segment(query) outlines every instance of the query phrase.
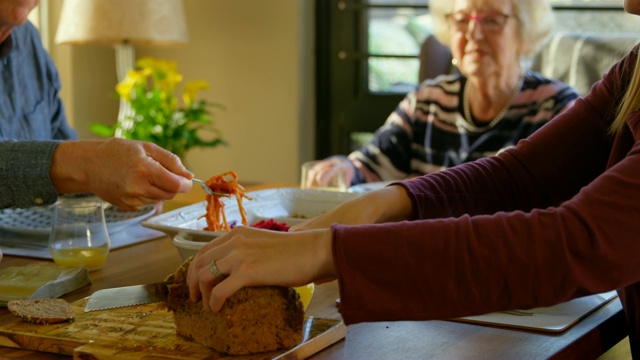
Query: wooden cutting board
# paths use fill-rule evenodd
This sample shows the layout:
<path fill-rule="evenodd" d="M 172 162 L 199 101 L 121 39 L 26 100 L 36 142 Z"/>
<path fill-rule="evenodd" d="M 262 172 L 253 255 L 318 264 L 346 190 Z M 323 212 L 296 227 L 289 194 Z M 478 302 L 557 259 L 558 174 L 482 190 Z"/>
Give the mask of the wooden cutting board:
<path fill-rule="evenodd" d="M 25 349 L 67 355 L 73 355 L 74 359 L 128 359 L 132 358 L 149 359 L 167 358 L 176 359 L 304 359 L 342 339 L 346 333 L 346 326 L 340 320 L 305 317 L 303 341 L 293 349 L 242 356 L 233 356 L 225 355 L 176 335 L 172 314 L 161 307 L 159 303 L 84 313 L 85 299 L 72 304 L 76 317 L 75 322 L 48 325 L 41 325 L 29 323 L 16 318 L 16 322 L 0 327 L 0 346 Z"/>

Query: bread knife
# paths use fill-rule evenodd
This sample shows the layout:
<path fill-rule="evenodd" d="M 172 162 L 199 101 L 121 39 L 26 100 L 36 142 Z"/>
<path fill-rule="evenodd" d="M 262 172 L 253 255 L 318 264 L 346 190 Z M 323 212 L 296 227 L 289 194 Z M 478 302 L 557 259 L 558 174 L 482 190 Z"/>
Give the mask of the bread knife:
<path fill-rule="evenodd" d="M 84 310 L 86 312 L 111 309 L 166 301 L 168 292 L 166 283 L 163 282 L 148 284 L 114 288 L 99 290 L 93 293 L 88 300 Z"/>

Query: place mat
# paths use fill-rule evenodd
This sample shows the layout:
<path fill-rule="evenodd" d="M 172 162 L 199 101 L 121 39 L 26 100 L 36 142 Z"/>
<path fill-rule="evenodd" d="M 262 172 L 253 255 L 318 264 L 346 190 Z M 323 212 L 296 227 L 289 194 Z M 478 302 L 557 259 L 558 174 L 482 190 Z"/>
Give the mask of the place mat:
<path fill-rule="evenodd" d="M 50 206 L 41 206 L 43 207 L 21 208 L 9 208 L 0 210 L 0 230 L 6 230 L 15 233 L 43 236 L 48 236 L 52 225 L 53 208 Z M 109 233 L 115 233 L 133 224 L 138 223 L 154 214 L 155 209 L 152 205 L 148 205 L 137 211 L 123 211 L 114 206 L 109 205 L 104 208 L 105 221 Z"/>
<path fill-rule="evenodd" d="M 552 306 L 516 311 L 519 315 L 507 312 L 497 312 L 483 315 L 452 319 L 454 321 L 466 322 L 516 328 L 546 332 L 560 332 L 564 331 L 600 307 L 617 297 L 617 291 L 611 291 L 606 293 L 596 294 L 578 298 Z"/>
<path fill-rule="evenodd" d="M 65 267 L 52 264 L 31 264 L 31 265 L 7 267 L 0 270 L 0 307 L 6 306 L 10 300 L 31 299 L 56 298 L 77 289 L 85 286 L 91 284 L 87 269 L 82 266 Z"/>
<path fill-rule="evenodd" d="M 53 259 L 48 249 L 48 236 L 41 236 L 15 233 L 3 230 L 0 230 L 0 248 L 5 255 L 21 256 L 48 259 Z M 129 226 L 114 233 L 110 233 L 111 250 L 166 236 L 163 232 L 143 227 L 140 223 Z"/>

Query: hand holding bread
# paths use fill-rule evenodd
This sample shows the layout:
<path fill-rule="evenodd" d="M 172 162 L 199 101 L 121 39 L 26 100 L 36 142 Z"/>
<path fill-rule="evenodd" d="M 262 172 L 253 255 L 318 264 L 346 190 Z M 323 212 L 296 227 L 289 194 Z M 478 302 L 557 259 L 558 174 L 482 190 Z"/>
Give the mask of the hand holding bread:
<path fill-rule="evenodd" d="M 213 348 L 225 354 L 237 355 L 248 354 L 291 348 L 300 343 L 303 338 L 304 311 L 300 296 L 293 288 L 272 286 L 244 287 L 229 297 L 224 307 L 218 312 L 206 311 L 200 302 L 189 301 L 189 290 L 186 284 L 187 269 L 194 259 L 189 257 L 177 271 L 166 279 L 168 289 L 167 308 L 172 311 L 177 334 L 196 341 L 202 345 Z"/>
<path fill-rule="evenodd" d="M 272 285 L 291 287 L 300 286 L 313 282 L 321 282 L 335 279 L 336 275 L 331 252 L 331 229 L 322 229 L 292 233 L 277 232 L 247 227 L 237 227 L 228 233 L 211 241 L 198 252 L 189 267 L 187 281 L 190 299 L 196 301 L 201 298 L 207 310 L 220 311 L 226 299 L 243 287 Z M 214 276 L 209 267 L 213 261 L 220 272 L 227 276 L 223 278 Z"/>

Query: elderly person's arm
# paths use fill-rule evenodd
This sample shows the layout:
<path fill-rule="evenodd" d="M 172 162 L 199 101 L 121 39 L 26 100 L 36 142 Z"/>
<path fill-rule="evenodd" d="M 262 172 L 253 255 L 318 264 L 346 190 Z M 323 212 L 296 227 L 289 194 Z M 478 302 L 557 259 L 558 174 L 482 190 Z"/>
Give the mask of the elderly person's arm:
<path fill-rule="evenodd" d="M 330 157 L 316 164 L 313 169 L 313 179 L 309 185 L 313 185 L 323 187 L 330 183 L 331 179 L 341 171 L 348 185 L 355 185 L 368 182 L 401 180 L 414 175 L 410 165 L 413 157 L 412 144 L 413 140 L 411 123 L 414 110 L 411 104 L 415 104 L 416 92 L 410 92 L 385 121 L 384 125 L 377 130 L 373 138 L 361 148 L 351 153 L 347 156 L 338 155 Z"/>

